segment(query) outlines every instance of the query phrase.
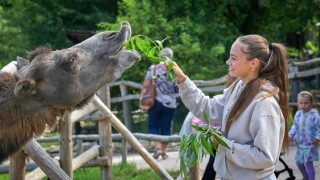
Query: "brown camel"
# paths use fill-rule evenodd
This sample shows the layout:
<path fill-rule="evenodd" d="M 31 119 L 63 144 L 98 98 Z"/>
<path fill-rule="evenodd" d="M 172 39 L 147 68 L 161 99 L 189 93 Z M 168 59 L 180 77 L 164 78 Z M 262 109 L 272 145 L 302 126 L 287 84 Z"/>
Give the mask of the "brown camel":
<path fill-rule="evenodd" d="M 53 51 L 47 47 L 40 47 L 28 53 L 28 57 L 29 63 L 13 74 L 8 72 L 0 71 L 0 163 L 2 162 L 24 145 L 35 135 L 43 134 L 46 124 L 53 128 L 56 125 L 57 117 L 61 117 L 65 111 L 71 111 L 75 109 L 80 108 L 87 103 L 98 89 L 104 85 L 120 77 L 124 70 L 128 68 L 140 59 L 140 55 L 135 51 L 128 51 L 123 48 L 124 44 L 131 36 L 131 28 L 129 22 L 123 22 L 119 31 L 110 31 L 99 33 L 84 41 L 67 49 Z"/>

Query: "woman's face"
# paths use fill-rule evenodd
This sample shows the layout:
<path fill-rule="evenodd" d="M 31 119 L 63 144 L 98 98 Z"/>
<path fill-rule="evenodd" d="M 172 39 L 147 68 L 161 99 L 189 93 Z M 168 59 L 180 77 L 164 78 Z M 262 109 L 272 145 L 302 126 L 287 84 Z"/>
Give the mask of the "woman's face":
<path fill-rule="evenodd" d="M 298 108 L 304 112 L 307 112 L 311 110 L 313 105 L 312 101 L 311 101 L 309 96 L 305 95 L 303 96 L 298 96 Z"/>
<path fill-rule="evenodd" d="M 241 79 L 245 83 L 249 82 L 252 78 L 253 74 L 254 75 L 252 70 L 251 61 L 248 61 L 247 59 L 247 55 L 240 49 L 242 48 L 246 48 L 245 45 L 237 41 L 235 41 L 232 46 L 230 52 L 230 56 L 226 63 L 229 67 L 229 72 L 232 77 L 235 77 Z"/>

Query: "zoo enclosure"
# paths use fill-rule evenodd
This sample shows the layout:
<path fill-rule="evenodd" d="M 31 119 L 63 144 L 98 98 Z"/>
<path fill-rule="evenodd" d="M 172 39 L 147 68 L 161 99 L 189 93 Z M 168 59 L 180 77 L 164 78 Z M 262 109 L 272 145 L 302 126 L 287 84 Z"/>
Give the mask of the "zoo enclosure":
<path fill-rule="evenodd" d="M 72 171 L 80 167 L 87 167 L 98 166 L 102 167 L 102 179 L 112 179 L 111 175 L 112 159 L 112 150 L 110 146 L 112 139 L 109 139 L 116 136 L 111 134 L 111 130 L 105 125 L 99 125 L 99 133 L 104 132 L 98 136 L 99 138 L 100 146 L 94 146 L 74 159 L 72 159 L 72 123 L 81 120 L 98 120 L 99 124 L 101 122 L 108 123 L 106 119 L 110 118 L 110 112 L 105 112 L 103 116 L 99 115 L 89 116 L 84 116 L 95 110 L 89 108 L 75 113 L 72 118 L 70 114 L 65 114 L 64 121 L 60 125 L 61 132 L 60 141 L 60 165 L 66 174 L 61 173 L 61 174 L 54 172 L 60 172 L 56 161 L 50 160 L 50 168 L 43 167 L 42 160 L 38 163 L 39 168 L 28 174 L 26 178 L 35 179 L 45 176 L 41 169 L 46 169 L 46 173 L 53 177 L 56 179 L 64 179 L 68 177 L 72 177 Z M 318 66 L 320 59 L 315 59 L 304 62 L 292 62 L 290 65 L 289 77 L 292 90 L 290 96 L 292 100 L 301 89 L 305 90 L 306 87 L 301 79 L 306 78 L 311 79 L 314 90 L 319 89 L 319 74 L 320 70 Z M 120 86 L 121 97 L 114 97 L 110 99 L 109 104 L 112 103 L 121 102 L 123 109 L 125 125 L 130 129 L 132 126 L 131 112 L 129 104 L 130 100 L 138 100 L 141 94 L 128 94 L 128 88 L 131 87 L 140 89 L 142 84 L 129 81 L 120 81 L 108 84 L 103 94 L 105 94 L 104 98 L 108 103 L 108 87 Z M 226 82 L 227 76 L 222 77 L 211 81 L 194 81 L 197 86 L 204 92 L 221 92 L 225 87 L 224 83 Z M 26 169 L 25 165 L 21 164 L 21 159 L 25 159 L 24 153 L 20 152 L 15 156 L 10 158 L 10 177 L 22 176 L 19 170 Z M 33 139 L 30 146 L 29 144 L 23 149 L 34 159 L 38 159 L 36 155 L 47 157 L 47 155 L 43 155 L 39 149 L 41 149 Z M 179 141 L 179 137 L 176 137 L 164 139 L 162 137 L 152 136 L 150 138 L 143 135 L 135 134 L 136 137 L 144 138 L 150 140 L 154 140 L 166 142 Z M 150 165 L 160 176 L 167 173 L 162 168 L 151 162 Z M 123 141 L 123 162 L 126 158 L 126 141 Z M 146 161 L 150 160 L 147 155 L 148 152 L 143 152 L 140 156 L 146 156 Z M 292 107 L 296 107 L 296 103 L 288 103 Z M 95 102 L 101 105 L 96 98 Z M 137 149 L 144 148 L 138 145 Z M 315 91 L 317 98 L 319 92 Z M 319 102 L 315 105 L 319 108 Z M 105 111 L 105 107 L 99 110 Z M 126 132 L 121 136 L 126 136 Z M 37 155 L 34 152 L 40 152 Z M 124 139 L 128 139 L 128 136 Z"/>

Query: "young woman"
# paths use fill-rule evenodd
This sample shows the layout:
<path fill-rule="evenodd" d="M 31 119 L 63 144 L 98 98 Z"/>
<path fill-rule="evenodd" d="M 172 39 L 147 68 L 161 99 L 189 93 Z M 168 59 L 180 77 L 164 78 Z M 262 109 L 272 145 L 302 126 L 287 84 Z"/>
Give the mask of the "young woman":
<path fill-rule="evenodd" d="M 183 72 L 176 63 L 173 63 L 173 69 L 182 101 L 191 112 L 198 118 L 203 119 L 203 112 L 207 113 L 211 121 L 222 121 L 222 129 L 226 134 L 222 139 L 227 143 L 230 149 L 223 146 L 214 140 L 218 148 L 215 159 L 214 165 L 214 169 L 221 179 L 254 180 L 252 179 L 275 180 L 274 171 L 281 151 L 288 148 L 288 135 L 287 122 L 288 118 L 287 93 L 288 72 L 286 54 L 286 50 L 283 45 L 276 43 L 269 43 L 264 37 L 257 35 L 246 35 L 238 38 L 233 44 L 230 51 L 230 56 L 226 63 L 229 67 L 229 72 L 231 76 L 240 79 L 224 90 L 223 94 L 212 97 L 205 96 L 187 76 Z"/>
<path fill-rule="evenodd" d="M 302 179 L 315 180 L 315 172 L 313 164 L 313 161 L 319 161 L 318 148 L 318 144 L 320 137 L 320 122 L 319 115 L 317 110 L 313 108 L 314 103 L 312 94 L 307 91 L 302 91 L 297 95 L 298 103 L 298 110 L 295 114 L 294 118 L 294 122 L 289 132 L 289 137 L 297 142 L 297 150 L 295 159 L 298 167 L 304 178 Z"/>

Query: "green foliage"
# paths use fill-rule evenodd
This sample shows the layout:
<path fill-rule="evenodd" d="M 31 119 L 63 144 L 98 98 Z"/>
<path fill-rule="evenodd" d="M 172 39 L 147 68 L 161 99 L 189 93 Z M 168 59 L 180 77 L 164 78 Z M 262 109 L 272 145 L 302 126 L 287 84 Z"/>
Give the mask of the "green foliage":
<path fill-rule="evenodd" d="M 160 57 L 158 56 L 159 52 L 163 49 L 163 42 L 167 39 L 161 40 L 163 41 L 155 40 L 154 41 L 146 36 L 142 35 L 138 35 L 133 37 L 125 44 L 125 48 L 128 50 L 138 50 L 143 53 L 144 56 L 148 59 L 154 63 L 167 62 L 168 64 L 168 69 L 169 73 L 167 77 L 167 81 L 175 80 L 174 79 L 174 72 L 172 71 L 173 61 L 168 57 Z"/>
<path fill-rule="evenodd" d="M 129 21 L 133 29 L 133 34 L 142 34 L 153 39 L 162 39 L 165 37 L 171 37 L 165 41 L 164 46 L 170 46 L 174 51 L 174 55 L 173 60 L 177 62 L 179 65 L 191 78 L 196 77 L 203 79 L 212 79 L 226 74 L 227 68 L 222 57 L 225 52 L 217 51 L 215 47 L 222 47 L 227 50 L 225 42 L 231 42 L 231 38 L 224 35 L 224 31 L 214 29 L 219 26 L 213 19 L 210 20 L 211 7 L 204 5 L 198 5 L 204 3 L 201 1 L 195 2 L 189 1 L 171 1 L 173 2 L 159 0 L 153 1 L 148 0 L 144 1 L 135 1 L 125 0 L 119 4 L 120 13 L 115 23 L 105 22 L 98 25 L 102 30 L 111 29 L 124 20 Z M 151 62 L 141 61 L 124 73 L 121 78 L 137 81 L 142 81 Z M 211 70 L 215 67 L 224 67 L 216 71 Z M 206 66 L 206 69 L 199 69 Z M 213 51 L 221 54 L 212 53 Z M 195 12 L 199 10 L 199 14 Z M 144 69 L 146 71 L 140 71 Z M 192 7 L 193 5 L 196 9 Z"/>
<path fill-rule="evenodd" d="M 306 43 L 306 47 L 312 51 L 314 53 L 318 51 L 320 49 L 318 47 L 314 45 L 311 41 L 307 41 Z"/>
<path fill-rule="evenodd" d="M 301 55 L 301 53 L 298 49 L 294 48 L 287 48 L 287 52 L 290 58 L 299 58 Z"/>
<path fill-rule="evenodd" d="M 219 136 L 223 135 L 223 133 L 214 129 L 209 123 L 208 115 L 204 112 L 203 114 L 205 120 L 207 124 L 206 126 L 202 126 L 192 125 L 190 126 L 196 130 L 196 132 L 190 132 L 183 135 L 181 139 L 180 146 L 180 170 L 184 175 L 184 177 L 187 177 L 187 168 L 192 168 L 199 159 L 201 163 L 205 155 L 209 154 L 212 156 L 214 156 L 212 149 L 218 150 L 217 149 L 213 143 L 213 140 L 216 139 L 221 145 L 226 147 L 229 148 L 228 146 Z"/>
<path fill-rule="evenodd" d="M 97 23 L 103 21 L 114 21 L 117 10 L 117 1 L 115 0 L 106 1 L 102 0 L 95 0 L 94 2 L 82 0 L 72 0 L 68 1 L 56 0 L 48 0 L 44 1 L 38 0 L 31 0 L 27 1 L 21 0 L 0 0 L 0 67 L 15 59 L 16 59 L 16 56 L 26 57 L 26 52 L 43 45 L 50 45 L 54 49 L 60 49 L 68 47 L 72 45 L 67 39 L 63 31 L 64 29 L 83 30 L 88 30 L 95 31 Z"/>
<path fill-rule="evenodd" d="M 225 63 L 229 55 L 228 51 L 232 43 L 239 35 L 250 34 L 261 34 L 267 38 L 272 42 L 280 42 L 299 50 L 302 48 L 295 44 L 299 43 L 301 35 L 308 30 L 312 29 L 312 24 L 315 19 L 320 19 L 320 13 L 318 10 L 320 3 L 319 1 L 294 1 L 290 0 L 278 1 L 263 0 L 257 1 L 241 0 L 216 1 L 202 0 L 188 0 L 184 1 L 172 0 L 146 0 L 142 1 L 124 0 L 119 3 L 119 14 L 115 22 L 103 22 L 99 24 L 100 30 L 113 29 L 123 20 L 129 21 L 132 26 L 134 34 L 142 34 L 154 39 L 160 39 L 164 37 L 171 37 L 166 42 L 165 46 L 170 46 L 174 51 L 174 59 L 191 79 L 196 79 L 211 80 L 226 74 L 227 70 Z M 136 81 L 142 81 L 150 62 L 142 61 L 123 74 L 122 79 L 128 79 Z M 301 54 L 295 53 L 294 57 Z"/>

